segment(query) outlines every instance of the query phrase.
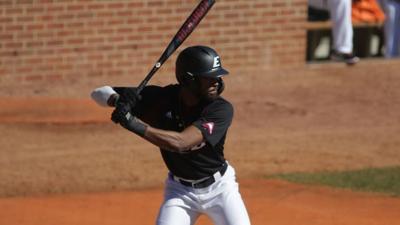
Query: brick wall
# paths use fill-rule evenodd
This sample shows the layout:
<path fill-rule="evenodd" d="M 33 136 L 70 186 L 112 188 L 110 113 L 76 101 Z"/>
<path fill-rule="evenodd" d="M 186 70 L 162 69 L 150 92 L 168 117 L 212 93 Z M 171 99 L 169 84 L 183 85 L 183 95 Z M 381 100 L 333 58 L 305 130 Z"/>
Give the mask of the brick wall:
<path fill-rule="evenodd" d="M 62 82 L 68 80 L 83 80 L 98 77 L 121 76 L 135 74 L 141 78 L 148 72 L 177 30 L 198 2 L 197 0 L 0 0 L 0 81 L 3 85 L 9 82 L 31 83 L 38 82 Z M 180 49 L 193 44 L 211 45 L 221 53 L 223 65 L 234 72 L 253 70 L 257 68 L 268 69 L 304 66 L 305 34 L 303 27 L 306 16 L 306 0 L 218 0 L 213 8 Z M 172 73 L 177 53 L 175 53 L 162 68 L 160 73 Z"/>

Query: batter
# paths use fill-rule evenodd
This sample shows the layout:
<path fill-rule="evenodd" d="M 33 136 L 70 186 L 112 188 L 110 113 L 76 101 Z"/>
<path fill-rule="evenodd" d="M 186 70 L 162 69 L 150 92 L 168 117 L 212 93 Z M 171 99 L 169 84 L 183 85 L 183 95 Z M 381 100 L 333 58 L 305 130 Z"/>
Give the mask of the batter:
<path fill-rule="evenodd" d="M 226 160 L 224 156 L 224 145 L 228 129 L 231 124 L 233 116 L 233 107 L 231 103 L 220 96 L 224 89 L 224 83 L 221 77 L 229 74 L 221 65 L 220 57 L 214 49 L 204 46 L 193 46 L 185 49 L 179 55 L 176 62 L 176 76 L 178 84 L 169 85 L 164 87 L 147 86 L 138 97 L 134 88 L 123 88 L 106 86 L 95 89 L 92 93 L 92 98 L 99 104 L 103 106 L 115 106 L 111 119 L 123 127 L 159 147 L 164 161 L 169 171 L 166 181 L 164 200 L 160 208 L 156 224 L 161 225 L 193 225 L 201 214 L 207 214 L 216 225 L 250 225 L 250 220 L 241 196 L 235 176 L 235 170 Z"/>

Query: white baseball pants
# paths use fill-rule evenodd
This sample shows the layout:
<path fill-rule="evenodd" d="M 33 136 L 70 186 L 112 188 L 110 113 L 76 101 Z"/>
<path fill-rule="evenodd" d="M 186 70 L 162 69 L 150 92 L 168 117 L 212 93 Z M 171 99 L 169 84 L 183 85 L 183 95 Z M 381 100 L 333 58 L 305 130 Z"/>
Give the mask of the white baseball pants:
<path fill-rule="evenodd" d="M 309 0 L 308 4 L 313 7 L 328 10 L 330 13 L 331 20 L 333 25 L 332 31 L 333 35 L 333 47 L 337 52 L 344 53 L 352 53 L 353 49 L 353 31 L 351 15 L 352 5 L 352 0 Z"/>
<path fill-rule="evenodd" d="M 238 184 L 236 181 L 234 169 L 229 164 L 226 173 L 220 179 L 208 187 L 197 189 L 185 186 L 181 184 L 169 177 L 167 178 L 164 196 L 164 201 L 161 207 L 157 220 L 157 225 L 193 225 L 201 214 L 206 214 L 213 221 L 215 225 L 250 225 L 249 217 L 239 191 Z"/>

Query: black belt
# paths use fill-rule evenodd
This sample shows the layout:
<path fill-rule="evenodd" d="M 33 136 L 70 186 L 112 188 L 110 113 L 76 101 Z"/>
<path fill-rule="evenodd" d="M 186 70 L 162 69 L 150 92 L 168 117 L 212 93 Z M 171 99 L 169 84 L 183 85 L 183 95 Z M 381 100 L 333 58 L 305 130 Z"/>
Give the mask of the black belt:
<path fill-rule="evenodd" d="M 225 163 L 221 169 L 212 176 L 211 176 L 206 179 L 199 181 L 192 181 L 194 182 L 188 181 L 183 179 L 172 175 L 172 179 L 186 186 L 196 188 L 204 188 L 209 186 L 215 182 L 215 176 L 219 173 L 221 178 L 224 175 L 228 167 L 226 163 Z"/>

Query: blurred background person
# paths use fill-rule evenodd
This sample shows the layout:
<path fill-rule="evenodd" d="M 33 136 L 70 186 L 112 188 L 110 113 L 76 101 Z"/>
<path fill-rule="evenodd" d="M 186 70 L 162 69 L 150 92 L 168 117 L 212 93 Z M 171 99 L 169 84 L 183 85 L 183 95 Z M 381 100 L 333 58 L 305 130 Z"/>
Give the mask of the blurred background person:
<path fill-rule="evenodd" d="M 385 57 L 388 58 L 399 57 L 400 55 L 400 0 L 379 0 L 380 5 L 384 12 L 386 17 L 384 25 L 385 47 Z"/>
<path fill-rule="evenodd" d="M 344 62 L 348 64 L 353 64 L 357 63 L 360 59 L 353 54 L 353 30 L 351 17 L 352 5 L 352 0 L 309 0 L 308 2 L 309 6 L 319 9 L 328 10 L 330 14 L 330 18 L 332 22 L 333 26 L 332 30 L 333 36 L 333 49 L 330 55 L 330 57 L 332 60 Z"/>

